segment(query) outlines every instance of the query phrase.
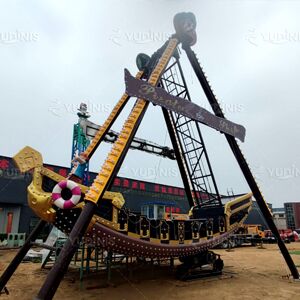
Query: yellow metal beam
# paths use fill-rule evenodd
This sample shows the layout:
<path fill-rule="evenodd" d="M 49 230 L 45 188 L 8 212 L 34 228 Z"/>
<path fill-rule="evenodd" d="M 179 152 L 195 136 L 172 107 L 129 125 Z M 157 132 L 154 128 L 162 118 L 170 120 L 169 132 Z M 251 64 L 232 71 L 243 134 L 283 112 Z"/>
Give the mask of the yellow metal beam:
<path fill-rule="evenodd" d="M 113 173 L 115 168 L 122 157 L 122 154 L 130 140 L 130 138 L 134 131 L 135 126 L 138 122 L 139 118 L 143 113 L 147 106 L 147 101 L 143 99 L 138 99 L 135 104 L 128 118 L 125 122 L 119 136 L 117 140 L 114 144 L 105 161 L 101 169 L 89 190 L 85 196 L 85 200 L 97 203 L 100 197 L 102 196 Z M 151 74 L 148 82 L 153 86 L 157 85 L 162 74 L 173 54 L 178 44 L 178 40 L 174 38 L 170 40 L 157 65 Z"/>
<path fill-rule="evenodd" d="M 129 97 L 125 92 L 115 106 L 106 120 L 102 126 L 100 126 L 95 136 L 92 141 L 88 146 L 86 150 L 80 154 L 80 156 L 84 161 L 88 161 L 99 145 L 101 140 L 104 136 L 105 133 L 111 126 L 124 105 L 129 98 Z M 143 71 L 139 71 L 136 76 L 137 79 L 141 79 L 143 75 Z"/>

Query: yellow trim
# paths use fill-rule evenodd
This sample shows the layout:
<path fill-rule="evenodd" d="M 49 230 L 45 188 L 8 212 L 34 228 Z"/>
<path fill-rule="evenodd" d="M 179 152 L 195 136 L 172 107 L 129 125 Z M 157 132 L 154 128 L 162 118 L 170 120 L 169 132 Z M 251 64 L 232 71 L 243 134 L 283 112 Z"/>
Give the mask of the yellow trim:
<path fill-rule="evenodd" d="M 116 231 L 120 230 L 119 229 L 119 224 L 117 223 L 112 222 L 100 217 L 94 215 L 93 218 L 95 221 L 112 229 Z"/>
<path fill-rule="evenodd" d="M 33 169 L 38 166 L 42 166 L 43 162 L 43 160 L 42 156 L 39 152 L 32 148 L 28 146 L 27 146 L 22 149 L 12 158 L 14 162 L 17 167 L 21 172 L 25 172 L 30 170 Z"/>
<path fill-rule="evenodd" d="M 249 208 L 248 211 L 249 212 L 251 208 L 252 204 L 252 200 L 251 198 L 253 194 L 251 193 L 247 193 L 247 194 L 232 200 L 226 203 L 224 207 L 225 221 L 225 223 L 227 231 L 233 226 L 231 225 L 230 224 L 230 219 L 231 215 L 237 212 L 246 208 Z M 249 199 L 250 201 L 244 205 L 243 205 L 232 211 L 231 209 L 231 205 L 232 206 L 246 199 Z"/>
<path fill-rule="evenodd" d="M 149 219 L 145 218 L 141 219 L 140 220 L 140 237 L 143 238 L 150 238 L 150 223 Z M 146 234 L 143 234 L 144 229 L 142 229 L 142 221 L 144 221 L 145 219 L 147 223 L 147 227 Z"/>
<path fill-rule="evenodd" d="M 140 230 L 140 238 L 149 238 L 150 236 L 150 232 L 147 228 L 146 233 L 146 235 L 143 234 L 143 230 Z"/>
<path fill-rule="evenodd" d="M 169 245 L 174 246 L 175 246 L 179 245 L 179 241 L 177 240 L 169 240 Z"/>
<path fill-rule="evenodd" d="M 246 199 L 251 198 L 253 194 L 252 193 L 248 193 L 244 195 L 234 199 L 230 201 L 225 204 L 224 209 L 225 214 L 229 213 L 230 211 L 231 213 L 231 206 L 240 202 Z M 252 200 L 249 202 L 252 203 Z"/>
<path fill-rule="evenodd" d="M 130 232 L 128 232 L 128 236 L 136 239 L 140 239 L 140 235 Z"/>
<path fill-rule="evenodd" d="M 161 220 L 163 221 L 160 221 L 160 239 L 164 241 L 168 241 L 169 239 L 169 233 L 170 229 L 169 226 L 165 220 Z M 167 237 L 163 238 L 163 233 L 161 231 L 161 227 L 164 222 L 168 227 L 168 230 L 166 234 L 166 236 Z"/>
<path fill-rule="evenodd" d="M 56 214 L 55 210 L 52 207 L 52 202 L 51 193 L 47 193 L 42 190 L 42 177 L 40 173 L 42 167 L 36 167 L 34 170 L 33 176 L 33 180 L 27 189 L 28 193 L 27 196 L 29 205 L 36 215 L 42 219 L 48 222 L 54 223 Z"/>
<path fill-rule="evenodd" d="M 150 243 L 159 244 L 161 244 L 161 240 L 156 238 L 150 238 Z"/>
<path fill-rule="evenodd" d="M 124 229 L 121 229 L 120 227 L 120 223 L 119 225 L 118 223 L 119 227 L 118 231 L 123 232 L 127 232 L 128 230 L 128 221 L 125 225 L 124 223 Z"/>

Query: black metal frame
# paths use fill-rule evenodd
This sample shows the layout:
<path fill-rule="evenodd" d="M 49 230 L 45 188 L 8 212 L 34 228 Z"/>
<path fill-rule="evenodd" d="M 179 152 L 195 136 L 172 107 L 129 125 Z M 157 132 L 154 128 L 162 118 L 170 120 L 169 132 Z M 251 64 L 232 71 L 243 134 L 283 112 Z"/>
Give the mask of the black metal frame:
<path fill-rule="evenodd" d="M 174 149 L 178 148 L 177 152 L 181 153 L 182 158 L 178 157 L 178 161 L 183 158 L 184 165 L 184 169 L 179 165 L 182 177 L 188 177 L 189 185 L 184 184 L 190 205 L 192 206 L 196 204 L 202 207 L 222 206 L 221 199 L 216 182 L 209 159 L 199 125 L 199 123 L 184 116 L 172 112 L 168 112 L 168 121 L 167 126 L 171 137 L 173 130 L 169 129 L 174 127 L 177 145 L 175 145 L 173 139 L 171 139 Z M 161 84 L 168 93 L 191 101 L 190 95 L 186 83 L 179 59 L 179 54 L 177 53 L 163 75 L 161 80 Z M 192 201 L 190 198 L 189 194 L 192 194 Z M 168 122 L 171 123 L 172 127 L 168 125 Z"/>
<path fill-rule="evenodd" d="M 232 151 L 254 196 L 261 211 L 266 220 L 267 224 L 277 240 L 278 245 L 285 260 L 289 268 L 294 279 L 299 279 L 299 273 L 284 243 L 281 238 L 267 204 L 263 197 L 263 196 L 248 165 L 248 164 L 235 138 L 227 134 L 224 134 Z M 187 43 L 183 43 L 182 47 L 185 51 L 196 75 L 211 106 L 214 112 L 218 117 L 225 118 L 224 114 L 217 100 L 201 67 L 195 54 Z"/>
<path fill-rule="evenodd" d="M 194 205 L 194 201 L 193 197 L 191 184 L 189 178 L 191 178 L 187 176 L 188 172 L 188 171 L 185 158 L 182 154 L 181 148 L 173 125 L 170 112 L 168 111 L 164 108 L 162 108 L 162 110 L 165 120 L 166 124 L 169 134 L 173 147 L 176 157 L 176 159 L 179 169 L 184 186 L 186 194 L 189 204 L 191 207 Z"/>

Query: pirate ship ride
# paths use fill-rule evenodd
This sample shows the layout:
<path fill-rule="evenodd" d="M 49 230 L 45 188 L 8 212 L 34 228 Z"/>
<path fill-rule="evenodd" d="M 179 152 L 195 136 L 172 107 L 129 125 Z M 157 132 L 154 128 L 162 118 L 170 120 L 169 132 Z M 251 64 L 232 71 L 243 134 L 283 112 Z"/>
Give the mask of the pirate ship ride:
<path fill-rule="evenodd" d="M 136 257 L 165 258 L 180 258 L 186 267 L 184 271 L 194 266 L 210 263 L 215 271 L 221 271 L 223 265 L 219 257 L 209 250 L 226 239 L 243 223 L 250 209 L 252 193 L 261 209 L 272 231 L 277 236 L 277 231 L 268 208 L 235 138 L 244 139 L 245 132 L 242 127 L 226 119 L 191 47 L 196 43 L 196 21 L 193 13 L 180 13 L 175 16 L 174 23 L 176 33 L 159 49 L 150 57 L 144 54 L 138 55 L 137 60 L 139 71 L 134 78 L 126 74 L 126 90 L 104 123 L 98 130 L 90 145 L 74 159 L 74 166 L 67 179 L 44 167 L 41 154 L 29 147 L 22 149 L 13 159 L 22 172 L 33 169 L 33 179 L 28 189 L 28 201 L 30 206 L 41 220 L 17 256 L 1 277 L 0 289 L 4 288 L 7 282 L 38 232 L 48 221 L 69 235 L 69 237 L 38 295 L 38 299 L 51 299 L 55 292 L 79 244 L 83 237 L 107 250 Z M 150 102 L 154 102 L 162 111 L 174 150 L 189 204 L 191 208 L 188 219 L 150 219 L 143 215 L 129 212 L 124 206 L 124 199 L 121 193 L 109 191 L 122 163 Z M 250 187 L 252 192 L 228 202 L 224 205 L 221 199 L 200 129 L 201 123 L 220 131 L 224 134 Z M 82 171 L 124 107 L 130 104 L 130 99 L 138 95 L 117 139 L 114 143 L 100 171 L 90 187 L 82 184 Z M 181 42 L 215 115 L 211 114 L 197 106 L 190 106 L 191 100 L 181 66 L 178 47 Z M 279 238 L 278 243 L 294 277 L 299 278 L 298 273 L 284 245 Z"/>

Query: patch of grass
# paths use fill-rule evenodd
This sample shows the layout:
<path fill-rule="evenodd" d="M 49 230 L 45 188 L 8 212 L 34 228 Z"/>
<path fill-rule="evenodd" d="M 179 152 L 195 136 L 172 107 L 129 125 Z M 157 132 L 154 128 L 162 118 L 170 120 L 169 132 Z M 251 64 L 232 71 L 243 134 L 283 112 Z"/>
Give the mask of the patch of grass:
<path fill-rule="evenodd" d="M 292 251 L 289 251 L 290 254 L 299 255 L 300 255 L 300 250 L 296 250 Z"/>

